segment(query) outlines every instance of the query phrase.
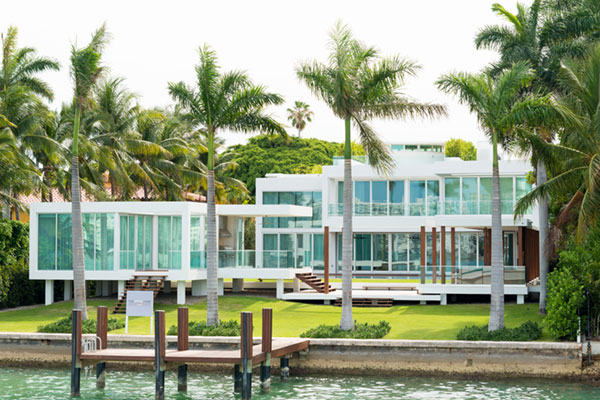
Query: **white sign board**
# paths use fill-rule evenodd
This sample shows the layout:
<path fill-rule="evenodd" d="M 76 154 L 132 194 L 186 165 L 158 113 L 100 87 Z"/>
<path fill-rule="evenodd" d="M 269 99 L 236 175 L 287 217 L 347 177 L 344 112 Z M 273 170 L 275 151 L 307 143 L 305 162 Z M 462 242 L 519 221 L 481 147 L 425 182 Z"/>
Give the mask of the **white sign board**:
<path fill-rule="evenodd" d="M 125 333 L 128 333 L 128 317 L 133 316 L 150 317 L 150 331 L 152 335 L 153 315 L 153 307 L 154 291 L 128 291 L 126 297 L 126 320 Z"/>

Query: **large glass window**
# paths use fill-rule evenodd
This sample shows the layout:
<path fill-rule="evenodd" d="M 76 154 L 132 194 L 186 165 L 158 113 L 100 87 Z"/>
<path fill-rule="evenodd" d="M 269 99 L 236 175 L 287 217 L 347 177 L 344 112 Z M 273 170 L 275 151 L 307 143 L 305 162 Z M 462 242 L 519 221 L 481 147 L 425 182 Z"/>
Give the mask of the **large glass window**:
<path fill-rule="evenodd" d="M 412 271 L 419 271 L 421 263 L 421 244 L 420 233 L 410 233 L 409 236 L 409 269 Z"/>
<path fill-rule="evenodd" d="M 38 270 L 56 270 L 56 214 L 38 214 Z"/>
<path fill-rule="evenodd" d="M 355 215 L 359 216 L 364 215 L 370 215 L 370 204 L 371 200 L 370 191 L 370 181 L 356 181 L 354 185 L 355 186 L 354 193 L 354 199 Z"/>
<path fill-rule="evenodd" d="M 205 229 L 204 222 L 204 217 L 196 216 L 192 216 L 190 222 L 190 268 L 206 268 L 206 261 L 205 244 L 202 239 L 203 235 L 202 234 Z"/>
<path fill-rule="evenodd" d="M 388 215 L 388 181 L 373 181 L 371 187 L 372 185 L 372 215 Z"/>
<path fill-rule="evenodd" d="M 373 234 L 373 271 L 388 271 L 389 267 L 388 258 L 388 234 Z"/>
<path fill-rule="evenodd" d="M 467 233 L 462 233 L 459 235 L 460 239 L 460 266 L 477 266 L 477 234 Z"/>
<path fill-rule="evenodd" d="M 410 181 L 410 216 L 420 216 L 425 215 L 426 194 L 425 189 L 425 180 L 421 181 Z"/>
<path fill-rule="evenodd" d="M 515 259 L 514 254 L 515 250 L 514 241 L 514 233 L 510 232 L 505 232 L 503 236 L 503 243 L 504 249 L 503 253 L 504 259 L 504 266 L 515 266 Z"/>
<path fill-rule="evenodd" d="M 312 192 L 295 192 L 295 204 L 301 206 L 311 207 L 313 202 L 312 196 Z M 312 227 L 312 217 L 296 217 L 295 224 L 295 228 L 308 228 Z"/>
<path fill-rule="evenodd" d="M 517 201 L 527 194 L 532 190 L 531 184 L 528 183 L 526 178 L 524 177 L 517 177 L 515 180 L 515 197 L 516 201 Z M 528 215 L 532 212 L 530 207 L 527 211 Z"/>
<path fill-rule="evenodd" d="M 405 181 L 389 181 L 390 199 L 390 215 L 396 216 L 400 216 L 405 215 L 404 200 L 405 200 L 404 196 L 405 188 L 404 189 Z"/>
<path fill-rule="evenodd" d="M 159 233 L 158 238 L 158 269 L 181 269 L 181 257 L 182 233 L 181 216 L 158 216 L 158 229 Z"/>
<path fill-rule="evenodd" d="M 135 216 L 127 215 L 120 215 L 120 262 L 119 269 L 135 269 L 135 236 L 136 232 L 135 227 Z"/>
<path fill-rule="evenodd" d="M 322 227 L 322 192 L 312 192 L 313 201 L 312 206 L 313 215 L 312 216 L 312 227 L 317 228 Z"/>
<path fill-rule="evenodd" d="M 278 204 L 279 202 L 278 196 L 278 192 L 263 192 L 263 204 Z M 278 221 L 278 217 L 264 217 L 263 220 L 263 228 L 278 228 L 279 226 Z"/>
<path fill-rule="evenodd" d="M 478 187 L 477 178 L 462 178 L 462 214 L 478 214 Z"/>
<path fill-rule="evenodd" d="M 294 205 L 295 203 L 295 192 L 279 192 L 279 204 Z M 295 217 L 279 217 L 279 228 L 295 228 Z"/>
<path fill-rule="evenodd" d="M 301 267 L 310 267 L 312 264 L 312 245 L 311 234 L 307 233 L 301 234 L 296 234 L 296 266 L 300 268 Z"/>
<path fill-rule="evenodd" d="M 299 228 L 322 227 L 322 196 L 321 192 L 263 192 L 263 204 L 286 204 L 312 207 L 313 214 L 312 217 L 263 217 L 263 228 Z"/>
<path fill-rule="evenodd" d="M 367 271 L 371 270 L 371 234 L 356 234 L 354 239 L 355 255 L 355 269 L 358 271 Z"/>
<path fill-rule="evenodd" d="M 459 214 L 460 206 L 460 178 L 445 178 L 445 204 L 444 208 L 445 214 L 450 215 L 454 215 Z"/>
<path fill-rule="evenodd" d="M 279 268 L 294 268 L 294 234 L 280 234 L 279 237 L 280 240 L 279 245 Z"/>
<path fill-rule="evenodd" d="M 427 215 L 434 216 L 438 214 L 439 192 L 439 181 L 433 180 L 427 180 Z"/>
<path fill-rule="evenodd" d="M 314 251 L 313 252 L 313 269 L 318 270 L 323 270 L 324 266 L 324 234 L 313 234 L 313 240 L 314 244 L 313 247 Z"/>
<path fill-rule="evenodd" d="M 491 204 L 492 200 L 492 178 L 480 178 L 480 214 L 491 214 L 492 206 Z"/>
<path fill-rule="evenodd" d="M 99 213 L 95 214 L 82 214 L 85 268 L 88 270 L 112 270 L 114 267 L 114 214 Z"/>
<path fill-rule="evenodd" d="M 278 251 L 278 234 L 263 234 L 263 268 L 277 268 L 278 264 L 277 249 Z"/>
<path fill-rule="evenodd" d="M 57 230 L 56 237 L 57 267 L 58 270 L 72 270 L 73 266 L 72 255 L 72 231 L 71 214 L 57 214 Z"/>
<path fill-rule="evenodd" d="M 511 177 L 509 178 L 500 178 L 501 205 L 502 214 L 513 214 L 513 178 Z"/>
<path fill-rule="evenodd" d="M 408 270 L 408 234 L 402 233 L 395 233 L 391 235 L 392 237 L 392 271 L 404 271 Z"/>

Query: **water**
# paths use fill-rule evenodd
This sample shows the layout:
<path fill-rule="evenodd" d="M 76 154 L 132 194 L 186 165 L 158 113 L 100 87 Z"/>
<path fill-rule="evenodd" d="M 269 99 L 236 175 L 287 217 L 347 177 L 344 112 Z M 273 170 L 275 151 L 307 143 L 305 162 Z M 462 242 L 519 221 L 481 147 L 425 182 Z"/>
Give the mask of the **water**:
<path fill-rule="evenodd" d="M 493 400 L 516 399 L 546 399 L 585 400 L 600 399 L 600 387 L 577 383 L 561 383 L 556 381 L 527 379 L 504 381 L 474 380 L 459 380 L 443 378 L 398 377 L 381 379 L 370 377 L 293 377 L 282 383 L 277 376 L 273 378 L 270 394 L 259 394 L 258 377 L 254 376 L 254 399 L 284 400 L 305 399 L 353 399 L 368 400 L 407 399 L 414 400 L 437 399 L 489 399 Z M 70 372 L 66 370 L 11 368 L 3 368 L 0 372 L 0 399 L 68 399 L 70 391 Z M 107 374 L 107 387 L 103 390 L 96 390 L 94 370 L 88 370 L 81 380 L 81 399 L 154 399 L 154 375 L 152 371 L 135 372 L 113 371 L 109 370 Z M 232 377 L 222 374 L 188 373 L 188 391 L 186 395 L 176 393 L 176 372 L 167 372 L 165 393 L 167 399 L 240 399 L 232 393 Z"/>

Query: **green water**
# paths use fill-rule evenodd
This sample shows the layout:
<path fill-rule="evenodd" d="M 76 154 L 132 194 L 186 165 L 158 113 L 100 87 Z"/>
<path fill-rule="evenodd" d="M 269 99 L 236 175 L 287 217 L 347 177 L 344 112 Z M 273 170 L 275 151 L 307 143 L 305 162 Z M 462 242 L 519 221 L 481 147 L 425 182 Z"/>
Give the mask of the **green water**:
<path fill-rule="evenodd" d="M 436 399 L 546 399 L 585 400 L 600 399 L 600 388 L 579 383 L 562 383 L 555 381 L 525 379 L 506 381 L 472 380 L 456 380 L 444 378 L 427 378 L 403 377 L 382 379 L 353 377 L 293 377 L 283 383 L 277 378 L 273 378 L 270 394 L 259 394 L 258 379 L 254 379 L 253 394 L 255 399 L 355 399 L 366 400 L 409 399 L 413 400 Z M 65 370 L 3 368 L 0 372 L 0 399 L 69 399 L 70 385 L 70 372 Z M 81 399 L 154 399 L 154 375 L 152 371 L 136 372 L 108 371 L 106 390 L 95 389 L 95 377 L 92 370 L 88 370 L 81 380 Z M 166 373 L 166 399 L 231 399 L 240 398 L 232 394 L 232 378 L 222 374 L 210 374 L 188 373 L 188 391 L 186 395 L 176 393 L 176 373 Z"/>

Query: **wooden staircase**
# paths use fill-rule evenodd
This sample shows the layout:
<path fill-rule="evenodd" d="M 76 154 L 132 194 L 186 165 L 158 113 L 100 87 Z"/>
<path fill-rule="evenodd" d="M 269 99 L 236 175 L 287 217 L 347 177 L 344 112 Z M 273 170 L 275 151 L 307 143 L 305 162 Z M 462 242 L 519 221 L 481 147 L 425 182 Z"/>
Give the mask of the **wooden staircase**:
<path fill-rule="evenodd" d="M 325 293 L 325 285 L 324 281 L 316 276 L 312 273 L 297 273 L 296 276 L 299 280 L 306 284 L 319 293 Z M 329 287 L 329 292 L 335 291 L 335 287 L 334 289 L 330 284 Z"/>
<path fill-rule="evenodd" d="M 143 291 L 154 291 L 154 299 L 164 286 L 166 275 L 152 275 L 141 273 L 139 274 L 134 274 L 132 279 L 128 281 L 125 286 L 124 291 L 113 308 L 111 313 L 126 313 L 126 299 L 128 290 Z"/>

